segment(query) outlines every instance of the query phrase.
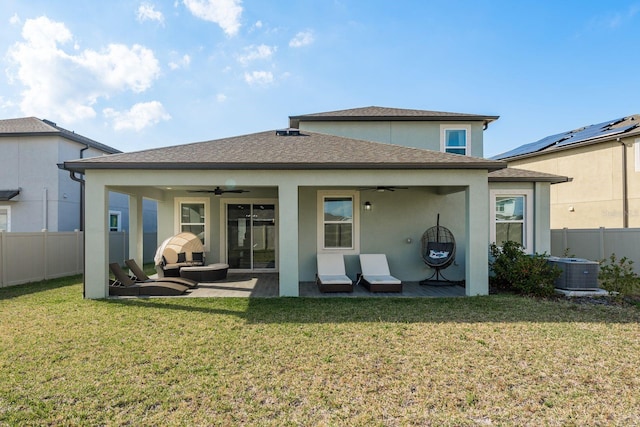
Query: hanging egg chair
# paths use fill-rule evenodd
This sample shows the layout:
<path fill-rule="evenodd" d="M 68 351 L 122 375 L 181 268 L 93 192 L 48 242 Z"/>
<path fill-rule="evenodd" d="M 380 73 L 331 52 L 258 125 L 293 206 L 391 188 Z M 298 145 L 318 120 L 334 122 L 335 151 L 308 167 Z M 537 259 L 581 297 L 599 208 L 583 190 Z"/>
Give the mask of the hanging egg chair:
<path fill-rule="evenodd" d="M 420 282 L 421 285 L 455 285 L 457 282 L 450 281 L 441 274 L 441 270 L 445 269 L 451 265 L 455 260 L 456 246 L 455 238 L 450 230 L 446 227 L 440 226 L 439 221 L 440 216 L 438 213 L 437 220 L 437 225 L 426 230 L 423 234 L 421 240 L 421 256 L 425 264 L 435 272 L 428 278 Z"/>

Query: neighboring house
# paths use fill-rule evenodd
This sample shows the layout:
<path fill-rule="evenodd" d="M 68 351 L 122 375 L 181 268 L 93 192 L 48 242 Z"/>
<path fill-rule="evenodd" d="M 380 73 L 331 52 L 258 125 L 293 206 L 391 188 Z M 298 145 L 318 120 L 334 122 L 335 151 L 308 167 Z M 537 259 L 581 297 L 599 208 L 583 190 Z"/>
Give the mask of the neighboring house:
<path fill-rule="evenodd" d="M 53 122 L 32 117 L 0 120 L 0 157 L 2 164 L 0 171 L 0 230 L 9 232 L 60 231 L 71 231 L 82 228 L 82 195 L 80 183 L 71 179 L 68 171 L 60 170 L 57 165 L 67 160 L 94 157 L 121 152 L 118 150 L 58 126 Z M 111 223 L 113 230 L 120 231 L 128 221 L 128 196 L 114 193 L 110 195 L 111 203 Z M 145 201 L 149 225 L 154 227 L 155 209 L 155 201 Z"/>
<path fill-rule="evenodd" d="M 549 136 L 535 142 L 523 145 L 493 158 L 508 161 L 509 167 L 521 167 L 531 170 L 568 176 L 570 181 L 561 185 L 553 186 L 551 190 L 551 228 L 596 228 L 600 227 L 615 228 L 640 227 L 640 114 L 612 120 Z"/>
<path fill-rule="evenodd" d="M 86 263 L 85 268 L 85 290 L 87 298 L 102 298 L 108 296 L 106 254 L 108 250 L 106 194 L 111 190 L 132 195 L 131 206 L 139 206 L 143 197 L 158 200 L 158 241 L 183 230 L 202 236 L 209 262 L 227 262 L 234 271 L 279 272 L 279 293 L 283 296 L 298 296 L 300 281 L 314 281 L 317 253 L 336 252 L 346 255 L 347 272 L 354 280 L 359 270 L 357 255 L 361 253 L 386 253 L 394 275 L 405 281 L 419 281 L 432 274 L 421 258 L 420 236 L 440 218 L 440 224 L 452 230 L 457 240 L 456 263 L 447 269 L 450 278 L 466 280 L 466 295 L 488 294 L 488 243 L 508 237 L 522 242 L 529 251 L 549 251 L 550 244 L 548 203 L 550 184 L 567 179 L 559 176 L 516 169 L 506 169 L 506 163 L 482 158 L 484 128 L 498 117 L 428 111 L 371 107 L 290 117 L 291 128 L 196 143 L 66 162 L 63 167 L 75 173 L 85 173 L 87 201 Z M 498 216 L 497 206 L 504 206 L 507 199 L 514 199 L 514 214 L 506 218 Z M 135 215 L 130 223 L 132 235 L 139 233 L 143 217 Z M 130 253 L 141 259 L 140 239 L 130 241 Z"/>

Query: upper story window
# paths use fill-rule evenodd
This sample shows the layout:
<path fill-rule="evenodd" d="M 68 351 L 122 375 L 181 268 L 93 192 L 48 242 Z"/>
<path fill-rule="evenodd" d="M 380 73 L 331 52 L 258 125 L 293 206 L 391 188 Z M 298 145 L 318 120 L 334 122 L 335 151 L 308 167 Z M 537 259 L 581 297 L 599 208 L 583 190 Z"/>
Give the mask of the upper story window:
<path fill-rule="evenodd" d="M 455 125 L 440 125 L 441 151 L 453 154 L 466 155 L 470 155 L 470 145 L 471 125 Z"/>
<path fill-rule="evenodd" d="M 335 250 L 345 253 L 356 253 L 359 249 L 359 202 L 358 193 L 351 191 L 320 191 L 318 194 L 318 251 L 331 251 Z"/>

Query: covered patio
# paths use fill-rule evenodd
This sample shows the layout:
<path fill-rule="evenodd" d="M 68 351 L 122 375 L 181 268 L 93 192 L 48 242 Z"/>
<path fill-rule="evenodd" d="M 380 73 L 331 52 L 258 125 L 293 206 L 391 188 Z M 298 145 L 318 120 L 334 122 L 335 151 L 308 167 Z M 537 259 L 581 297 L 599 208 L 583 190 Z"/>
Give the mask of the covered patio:
<path fill-rule="evenodd" d="M 226 279 L 209 283 L 200 283 L 197 288 L 184 295 L 170 298 L 225 298 L 229 297 L 252 298 L 264 298 L 279 297 L 279 273 L 229 273 Z M 353 292 L 329 293 L 320 292 L 315 282 L 299 282 L 299 297 L 330 298 L 343 297 L 356 298 L 379 297 L 390 298 L 413 297 L 452 297 L 465 296 L 465 288 L 461 286 L 424 286 L 412 281 L 403 283 L 403 291 L 399 293 L 370 292 L 360 285 L 355 286 Z"/>

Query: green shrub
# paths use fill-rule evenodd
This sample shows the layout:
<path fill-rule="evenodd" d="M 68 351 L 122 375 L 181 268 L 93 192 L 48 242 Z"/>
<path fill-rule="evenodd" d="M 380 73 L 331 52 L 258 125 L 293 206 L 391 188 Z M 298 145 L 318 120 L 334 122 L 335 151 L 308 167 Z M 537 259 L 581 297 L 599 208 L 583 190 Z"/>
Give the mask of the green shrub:
<path fill-rule="evenodd" d="M 640 291 L 640 279 L 633 269 L 633 261 L 623 257 L 617 260 L 615 254 L 611 254 L 608 261 L 604 259 L 600 261 L 600 270 L 598 276 L 600 287 L 608 291 L 616 294 L 620 297 L 626 297 Z"/>
<path fill-rule="evenodd" d="M 492 285 L 498 290 L 513 291 L 521 294 L 539 296 L 549 296 L 555 293 L 554 282 L 561 272 L 559 268 L 551 265 L 547 262 L 547 254 L 539 254 L 527 255 L 519 243 L 511 241 L 506 241 L 501 248 L 495 244 L 491 244 L 490 249 L 491 259 L 489 265 L 493 275 L 490 279 Z"/>

